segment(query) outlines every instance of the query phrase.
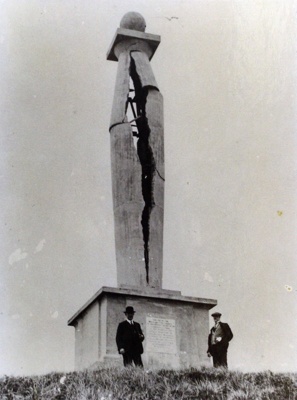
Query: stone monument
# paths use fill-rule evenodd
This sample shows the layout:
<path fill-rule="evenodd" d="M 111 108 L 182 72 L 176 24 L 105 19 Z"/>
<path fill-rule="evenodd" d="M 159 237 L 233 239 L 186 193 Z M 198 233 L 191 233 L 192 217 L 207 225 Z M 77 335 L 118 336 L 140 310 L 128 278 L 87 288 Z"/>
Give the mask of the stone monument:
<path fill-rule="evenodd" d="M 170 368 L 195 367 L 208 362 L 206 353 L 208 330 L 208 311 L 218 303 L 214 300 L 184 296 L 178 291 L 162 289 L 163 249 L 164 184 L 164 145 L 163 100 L 153 73 L 150 62 L 160 42 L 160 36 L 151 34 L 145 32 L 146 24 L 144 19 L 139 13 L 129 12 L 123 17 L 107 54 L 107 60 L 118 61 L 118 68 L 110 124 L 112 178 L 117 280 L 117 288 L 103 287 L 68 321 L 68 325 L 75 326 L 75 368 L 80 369 L 99 364 L 123 364 L 117 350 L 115 339 L 117 324 L 125 318 L 123 312 L 127 305 L 133 306 L 136 311 L 135 319 L 141 324 L 145 336 L 143 361 L 149 368 L 160 367 Z"/>

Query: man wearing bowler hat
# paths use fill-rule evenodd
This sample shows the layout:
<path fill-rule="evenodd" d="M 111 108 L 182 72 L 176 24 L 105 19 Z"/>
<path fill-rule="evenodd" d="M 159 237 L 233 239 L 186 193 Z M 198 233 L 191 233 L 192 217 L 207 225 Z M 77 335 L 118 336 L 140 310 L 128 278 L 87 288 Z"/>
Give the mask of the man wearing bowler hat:
<path fill-rule="evenodd" d="M 211 315 L 213 316 L 215 325 L 211 328 L 210 333 L 208 337 L 208 348 L 207 353 L 208 357 L 213 357 L 213 365 L 215 368 L 219 367 L 223 367 L 228 368 L 227 361 L 227 352 L 229 344 L 229 341 L 233 338 L 233 334 L 228 324 L 220 321 L 221 313 L 216 312 Z"/>
<path fill-rule="evenodd" d="M 135 366 L 143 367 L 141 356 L 143 350 L 142 341 L 144 340 L 144 336 L 139 323 L 138 323 L 133 320 L 135 312 L 132 306 L 127 306 L 124 312 L 126 316 L 126 320 L 122 322 L 118 325 L 116 337 L 116 341 L 119 353 L 123 355 L 123 362 L 125 367 L 131 365 L 133 361 Z"/>

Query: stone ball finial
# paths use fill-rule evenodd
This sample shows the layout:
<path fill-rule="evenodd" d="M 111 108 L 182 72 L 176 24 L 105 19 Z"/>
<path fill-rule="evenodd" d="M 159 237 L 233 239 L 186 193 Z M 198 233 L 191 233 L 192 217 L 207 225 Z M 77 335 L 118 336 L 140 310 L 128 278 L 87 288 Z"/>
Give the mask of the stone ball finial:
<path fill-rule="evenodd" d="M 121 20 L 120 25 L 121 28 L 139 31 L 144 32 L 146 27 L 146 23 L 145 20 L 141 14 L 137 12 L 129 12 L 125 14 Z"/>

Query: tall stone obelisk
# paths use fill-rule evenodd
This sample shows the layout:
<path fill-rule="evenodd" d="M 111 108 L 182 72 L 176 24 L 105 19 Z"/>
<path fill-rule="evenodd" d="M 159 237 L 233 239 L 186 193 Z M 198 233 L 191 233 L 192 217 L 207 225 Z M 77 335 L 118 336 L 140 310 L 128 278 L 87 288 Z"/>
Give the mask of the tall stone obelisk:
<path fill-rule="evenodd" d="M 117 288 L 103 287 L 71 317 L 67 324 L 75 327 L 75 365 L 77 370 L 96 365 L 122 364 L 121 357 L 118 353 L 115 341 L 117 325 L 123 318 L 123 312 L 128 304 L 136 309 L 136 318 L 141 325 L 145 336 L 143 361 L 149 368 L 174 368 L 193 367 L 209 362 L 206 355 L 206 341 L 208 334 L 208 310 L 216 305 L 216 300 L 183 296 L 180 291 L 162 289 L 163 254 L 164 166 L 163 100 L 150 65 L 150 61 L 160 41 L 160 36 L 145 33 L 145 20 L 139 13 L 131 12 L 123 16 L 107 55 L 107 59 L 119 62 L 111 116 L 110 129 L 112 177 L 117 279 Z"/>
<path fill-rule="evenodd" d="M 113 197 L 114 211 L 117 278 L 119 286 L 146 287 L 162 288 L 164 189 L 164 140 L 163 117 L 163 99 L 154 76 L 151 66 L 150 61 L 160 41 L 160 36 L 144 33 L 146 25 L 144 18 L 138 13 L 130 12 L 123 17 L 107 55 L 108 60 L 118 61 L 118 67 L 110 125 Z"/>

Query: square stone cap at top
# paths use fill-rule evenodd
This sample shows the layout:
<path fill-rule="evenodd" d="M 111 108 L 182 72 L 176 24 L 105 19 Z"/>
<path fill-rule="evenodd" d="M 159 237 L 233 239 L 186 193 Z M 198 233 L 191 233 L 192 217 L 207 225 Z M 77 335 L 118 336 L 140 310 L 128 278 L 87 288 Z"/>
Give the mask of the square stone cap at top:
<path fill-rule="evenodd" d="M 152 50 L 152 54 L 150 58 L 150 60 L 153 56 L 161 40 L 161 38 L 159 35 L 151 34 L 134 30 L 121 28 L 118 28 L 107 53 L 107 60 L 115 61 L 119 61 L 118 60 L 114 53 L 114 49 L 117 44 L 121 41 L 125 39 L 140 39 L 146 41 L 150 46 Z"/>

